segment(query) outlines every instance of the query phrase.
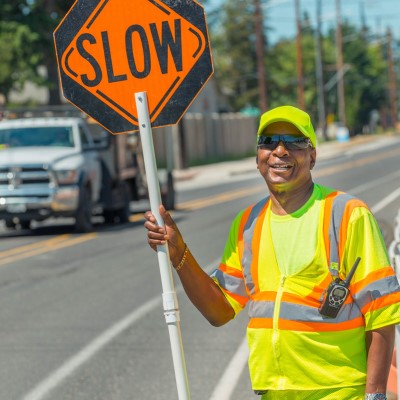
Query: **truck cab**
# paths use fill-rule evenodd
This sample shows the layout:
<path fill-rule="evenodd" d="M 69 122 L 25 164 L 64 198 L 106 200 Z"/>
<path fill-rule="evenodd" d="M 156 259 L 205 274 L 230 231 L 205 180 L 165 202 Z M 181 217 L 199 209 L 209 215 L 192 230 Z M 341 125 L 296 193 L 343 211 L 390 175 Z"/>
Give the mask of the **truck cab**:
<path fill-rule="evenodd" d="M 12 227 L 19 223 L 23 228 L 28 228 L 32 220 L 40 221 L 53 216 L 73 216 L 81 220 L 76 222 L 79 229 L 85 230 L 83 216 L 79 209 L 85 207 L 81 202 L 89 202 L 94 205 L 100 199 L 101 183 L 101 162 L 92 137 L 83 119 L 72 117 L 62 118 L 32 118 L 18 119 L 0 122 L 0 219 L 4 219 L 6 227 Z"/>
<path fill-rule="evenodd" d="M 106 223 L 128 222 L 130 214 L 130 202 L 149 198 L 140 143 L 135 133 L 116 135 L 112 135 L 94 121 L 81 115 L 63 116 L 48 112 L 48 116 L 42 114 L 31 117 L 17 115 L 0 121 L 0 218 L 10 230 L 18 226 L 25 229 L 30 228 L 32 221 L 40 221 L 56 217 L 74 217 L 77 232 L 89 232 L 92 228 L 92 215 L 101 215 Z M 162 197 L 165 205 L 170 209 L 174 208 L 174 195 L 172 182 L 168 182 L 160 176 Z"/>

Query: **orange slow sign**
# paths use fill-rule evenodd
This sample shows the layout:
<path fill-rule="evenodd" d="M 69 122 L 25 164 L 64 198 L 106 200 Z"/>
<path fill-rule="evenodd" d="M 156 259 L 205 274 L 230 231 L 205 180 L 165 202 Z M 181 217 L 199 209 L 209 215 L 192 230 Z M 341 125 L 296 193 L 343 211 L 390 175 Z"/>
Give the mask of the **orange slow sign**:
<path fill-rule="evenodd" d="M 185 97 L 186 91 L 181 87 L 188 75 L 200 67 L 196 65 L 206 52 L 208 68 L 203 78 L 196 73 L 197 77 L 202 79 L 200 89 L 212 73 L 211 61 L 206 28 L 195 26 L 199 19 L 190 16 L 189 10 L 185 13 L 191 18 L 184 18 L 185 12 L 181 6 L 177 10 L 173 10 L 173 1 L 166 4 L 159 0 L 85 0 L 85 9 L 89 2 L 92 6 L 88 14 L 81 17 L 76 11 L 70 23 L 67 18 L 77 8 L 84 14 L 84 8 L 79 6 L 78 0 L 54 33 L 64 96 L 97 120 L 96 116 L 91 113 L 91 106 L 83 103 L 103 104 L 108 110 L 126 120 L 127 131 L 136 129 L 138 120 L 134 97 L 135 92 L 147 91 L 150 120 L 154 126 L 168 125 L 178 121 L 167 121 L 161 114 L 177 92 L 181 92 L 180 97 Z M 185 100 L 181 114 L 185 111 L 194 97 L 191 93 L 192 98 Z M 110 129 L 109 123 L 99 122 L 113 132 L 120 133 L 119 129 Z M 185 85 L 191 85 L 197 78 L 192 75 Z M 66 30 L 75 24 L 73 37 Z M 78 85 L 81 89 L 81 95 L 77 97 L 75 91 Z M 172 111 L 172 119 L 176 119 L 176 112 Z M 177 103 L 182 103 L 182 99 L 176 99 Z M 75 25 L 78 17 L 78 27 Z M 194 92 L 189 88 L 188 93 Z"/>

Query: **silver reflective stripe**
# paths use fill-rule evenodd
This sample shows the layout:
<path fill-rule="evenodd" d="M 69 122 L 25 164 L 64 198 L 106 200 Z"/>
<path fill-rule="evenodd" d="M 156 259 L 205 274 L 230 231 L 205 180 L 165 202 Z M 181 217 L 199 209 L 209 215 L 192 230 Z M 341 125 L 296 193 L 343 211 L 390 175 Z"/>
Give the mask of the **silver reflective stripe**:
<path fill-rule="evenodd" d="M 319 313 L 318 308 L 314 307 L 290 303 L 286 302 L 282 302 L 280 308 L 280 319 L 285 320 L 303 322 L 318 322 L 337 323 L 349 321 L 358 318 L 362 315 L 360 309 L 353 303 L 343 305 L 337 317 L 335 318 L 328 318 L 324 317 Z M 258 302 L 251 301 L 249 304 L 249 318 L 273 318 L 274 302 L 270 301 L 256 301 Z"/>
<path fill-rule="evenodd" d="M 266 197 L 253 206 L 249 216 L 244 227 L 243 236 L 243 253 L 241 262 L 246 283 L 247 289 L 251 295 L 254 294 L 254 282 L 251 274 L 252 256 L 252 241 L 257 220 L 261 211 L 269 199 L 269 196 Z"/>
<path fill-rule="evenodd" d="M 339 251 L 338 246 L 340 234 L 340 228 L 346 205 L 349 201 L 355 198 L 353 195 L 345 194 L 338 194 L 333 201 L 329 230 L 330 254 L 330 264 L 335 263 L 339 264 Z"/>
<path fill-rule="evenodd" d="M 216 278 L 220 286 L 230 292 L 240 296 L 247 297 L 246 289 L 244 283 L 243 279 L 234 277 L 225 273 L 218 269 L 216 269 L 211 275 L 212 278 Z"/>
<path fill-rule="evenodd" d="M 274 308 L 275 303 L 272 301 L 256 301 L 250 300 L 248 303 L 248 314 L 250 318 L 273 318 L 273 314 Z"/>
<path fill-rule="evenodd" d="M 361 309 L 369 303 L 386 295 L 391 294 L 396 292 L 400 292 L 399 284 L 397 279 L 395 275 L 386 277 L 373 282 L 369 285 L 364 288 L 354 296 L 353 296 L 355 301 Z"/>

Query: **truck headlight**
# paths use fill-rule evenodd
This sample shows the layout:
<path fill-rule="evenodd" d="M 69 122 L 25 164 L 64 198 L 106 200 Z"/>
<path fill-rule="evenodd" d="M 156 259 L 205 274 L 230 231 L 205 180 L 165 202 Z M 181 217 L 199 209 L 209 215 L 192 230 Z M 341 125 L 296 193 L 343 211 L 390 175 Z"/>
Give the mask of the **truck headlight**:
<path fill-rule="evenodd" d="M 58 184 L 63 185 L 68 184 L 72 184 L 76 183 L 78 179 L 78 175 L 77 170 L 57 170 L 59 171 L 55 171 L 56 177 Z"/>

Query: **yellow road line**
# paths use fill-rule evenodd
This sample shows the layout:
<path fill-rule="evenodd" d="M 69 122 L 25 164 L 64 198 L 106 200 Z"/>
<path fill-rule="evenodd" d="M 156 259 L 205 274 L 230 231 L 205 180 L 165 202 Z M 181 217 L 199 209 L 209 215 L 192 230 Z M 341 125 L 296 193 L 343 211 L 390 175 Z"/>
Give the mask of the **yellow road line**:
<path fill-rule="evenodd" d="M 132 222 L 138 222 L 144 219 L 144 214 L 140 213 L 141 214 L 134 214 L 129 217 L 129 221 Z"/>
<path fill-rule="evenodd" d="M 250 188 L 241 189 L 228 192 L 215 196 L 205 197 L 207 198 L 193 200 L 184 202 L 179 204 L 177 208 L 179 210 L 192 209 L 198 209 L 228 201 L 248 196 L 257 193 L 267 190 L 265 185 L 257 185 L 257 186 Z"/>
<path fill-rule="evenodd" d="M 39 247 L 51 245 L 52 243 L 56 243 L 68 239 L 70 236 L 70 234 L 64 234 L 47 240 L 33 243 L 15 248 L 10 249 L 3 251 L 0 252 L 0 260 L 6 257 L 14 255 L 16 253 L 20 254 L 21 253 L 31 251 Z"/>
<path fill-rule="evenodd" d="M 249 196 L 257 193 L 261 193 L 266 190 L 266 185 L 262 184 L 251 188 L 241 189 L 200 199 L 197 199 L 179 203 L 176 208 L 178 210 L 195 210 L 218 204 L 227 201 Z M 315 178 L 331 175 L 351 168 L 355 168 L 400 154 L 400 149 L 394 149 L 378 156 L 371 157 L 367 156 L 358 160 L 350 161 L 342 164 L 324 168 L 318 171 L 314 171 L 313 176 Z M 135 214 L 130 217 L 130 222 L 138 222 L 144 219 L 142 214 Z"/>
<path fill-rule="evenodd" d="M 44 242 L 40 242 L 36 244 L 38 246 L 32 246 L 32 248 L 19 253 L 19 249 L 29 247 L 29 245 L 15 248 L 13 253 L 18 253 L 20 254 L 11 254 L 7 256 L 3 257 L 1 252 L 0 255 L 0 265 L 2 265 L 17 261 L 41 254 L 57 250 L 63 248 L 72 246 L 92 240 L 97 237 L 97 233 L 90 233 L 75 238 L 67 239 L 62 238 L 70 235 L 62 235 L 61 237 L 57 237 L 53 240 L 49 240 Z"/>
<path fill-rule="evenodd" d="M 2 265 L 19 260 L 52 251 L 86 242 L 97 237 L 97 233 L 91 233 L 70 239 L 70 234 L 61 235 L 48 240 L 19 247 L 0 252 L 0 265 Z M 262 184 L 249 188 L 235 190 L 214 196 L 178 203 L 177 210 L 195 210 L 218 204 L 236 199 L 245 197 L 266 191 L 266 185 Z M 380 160 L 400 154 L 400 149 L 394 149 L 378 156 L 370 157 L 368 156 L 354 161 L 350 161 L 342 164 L 324 168 L 318 171 L 314 171 L 313 176 L 316 178 L 330 175 L 347 170 L 350 168 L 357 168 L 370 163 L 375 163 Z M 144 220 L 143 214 L 134 214 L 129 217 L 130 222 L 138 222 Z"/>
<path fill-rule="evenodd" d="M 380 155 L 369 156 L 362 158 L 358 160 L 350 161 L 342 164 L 329 167 L 320 170 L 313 173 L 313 177 L 319 177 L 326 176 L 352 168 L 357 168 L 365 165 L 371 163 L 376 163 L 377 161 L 392 157 L 400 154 L 400 149 L 393 149 L 390 151 L 385 152 Z"/>

